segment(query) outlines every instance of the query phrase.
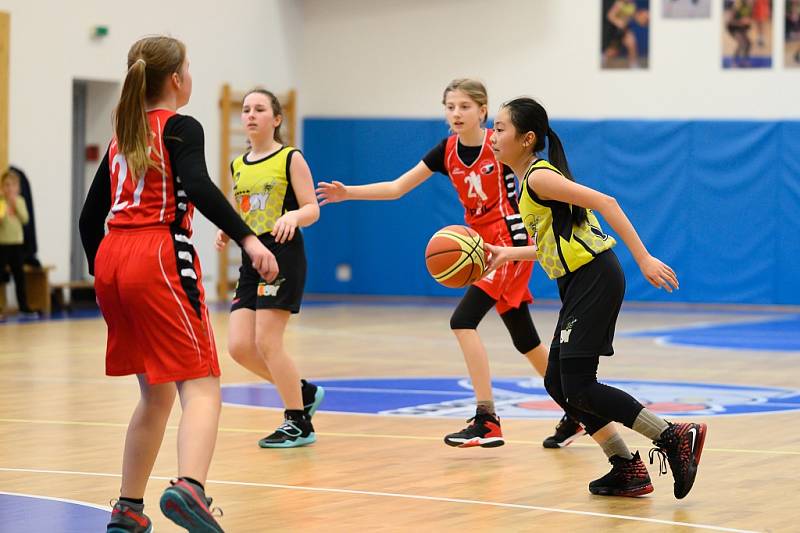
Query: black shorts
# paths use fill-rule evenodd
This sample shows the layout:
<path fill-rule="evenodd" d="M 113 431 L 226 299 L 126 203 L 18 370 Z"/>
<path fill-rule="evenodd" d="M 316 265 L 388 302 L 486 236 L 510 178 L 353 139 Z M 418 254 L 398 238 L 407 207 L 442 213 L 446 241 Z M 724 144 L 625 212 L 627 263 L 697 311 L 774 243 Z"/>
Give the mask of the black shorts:
<path fill-rule="evenodd" d="M 625 293 L 625 277 L 617 257 L 612 250 L 606 250 L 591 261 L 577 270 L 558 279 L 559 292 L 562 303 L 551 349 L 558 349 L 561 359 L 604 355 L 608 356 L 613 355 L 613 340 L 616 322 Z"/>
<path fill-rule="evenodd" d="M 259 236 L 259 240 L 275 255 L 279 269 L 278 277 L 271 284 L 264 281 L 253 267 L 248 255 L 242 250 L 242 265 L 239 270 L 239 278 L 231 308 L 231 312 L 237 309 L 283 309 L 295 314 L 299 312 L 304 291 L 307 266 L 302 233 L 298 230 L 291 241 L 276 243 L 273 236 L 268 233 Z"/>

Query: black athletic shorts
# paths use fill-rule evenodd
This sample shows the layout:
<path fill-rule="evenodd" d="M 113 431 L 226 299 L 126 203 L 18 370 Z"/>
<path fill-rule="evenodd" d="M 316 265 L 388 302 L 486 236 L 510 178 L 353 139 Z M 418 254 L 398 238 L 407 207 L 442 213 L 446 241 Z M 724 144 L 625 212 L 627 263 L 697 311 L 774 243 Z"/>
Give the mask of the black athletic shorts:
<path fill-rule="evenodd" d="M 270 233 L 261 234 L 258 238 L 276 257 L 279 269 L 278 277 L 271 284 L 264 281 L 253 267 L 249 257 L 242 249 L 242 265 L 239 270 L 239 278 L 231 308 L 231 311 L 238 309 L 282 309 L 295 313 L 299 312 L 304 290 L 307 266 L 302 233 L 297 229 L 292 240 L 277 244 Z"/>
<path fill-rule="evenodd" d="M 613 355 L 613 340 L 616 322 L 625 292 L 625 277 L 617 257 L 611 249 L 602 252 L 590 262 L 573 272 L 557 279 L 562 304 L 551 348 L 559 350 L 561 359 L 604 355 L 608 356 Z"/>

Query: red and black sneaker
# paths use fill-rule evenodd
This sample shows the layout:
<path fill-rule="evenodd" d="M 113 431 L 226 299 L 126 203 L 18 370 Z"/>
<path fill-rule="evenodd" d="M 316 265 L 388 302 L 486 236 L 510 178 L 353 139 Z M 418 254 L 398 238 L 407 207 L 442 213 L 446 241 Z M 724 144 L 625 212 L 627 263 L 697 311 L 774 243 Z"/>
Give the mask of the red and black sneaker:
<path fill-rule="evenodd" d="M 625 459 L 618 456 L 612 456 L 609 460 L 612 466 L 611 471 L 599 479 L 590 482 L 589 487 L 590 493 L 595 495 L 635 497 L 650 493 L 654 490 L 647 470 L 637 451 L 631 459 Z"/>
<path fill-rule="evenodd" d="M 677 499 L 682 499 L 688 494 L 692 487 L 695 479 L 708 427 L 703 423 L 679 423 L 669 425 L 658 440 L 653 441 L 656 447 L 650 450 L 650 463 L 653 464 L 655 454 L 659 454 L 659 475 L 667 473 L 666 461 L 672 471 L 674 480 L 674 494 Z"/>
<path fill-rule="evenodd" d="M 572 443 L 574 440 L 587 433 L 582 425 L 565 414 L 558 423 L 555 429 L 555 433 L 544 440 L 542 444 L 544 448 L 555 449 L 565 447 Z"/>
<path fill-rule="evenodd" d="M 470 423 L 467 427 L 458 432 L 447 435 L 444 439 L 445 443 L 450 446 L 465 448 L 478 446 L 485 447 L 498 447 L 504 445 L 499 419 L 496 415 L 485 413 L 476 413 L 476 415 L 468 420 Z"/>
<path fill-rule="evenodd" d="M 144 505 L 118 500 L 115 503 L 112 499 L 113 505 L 111 519 L 107 526 L 107 533 L 150 533 L 152 530 L 152 524 L 150 519 L 143 512 Z"/>
<path fill-rule="evenodd" d="M 171 485 L 163 493 L 160 502 L 160 506 L 164 515 L 178 525 L 193 533 L 225 533 L 212 514 L 216 510 L 221 517 L 221 510 L 217 509 L 211 510 L 210 507 L 212 500 L 206 497 L 204 491 L 201 487 L 180 477 L 177 481 L 170 481 Z"/>

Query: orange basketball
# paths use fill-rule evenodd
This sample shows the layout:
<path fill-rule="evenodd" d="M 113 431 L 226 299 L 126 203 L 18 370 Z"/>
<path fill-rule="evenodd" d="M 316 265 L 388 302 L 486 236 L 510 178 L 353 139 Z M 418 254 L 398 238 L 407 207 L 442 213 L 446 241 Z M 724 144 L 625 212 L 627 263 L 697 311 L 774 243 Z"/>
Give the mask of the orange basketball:
<path fill-rule="evenodd" d="M 479 234 L 471 228 L 460 225 L 452 225 L 441 229 L 434 234 L 427 245 L 425 253 L 426 266 L 432 277 L 442 285 L 452 288 L 462 288 L 475 282 L 483 276 L 486 266 L 486 259 L 483 240 Z"/>

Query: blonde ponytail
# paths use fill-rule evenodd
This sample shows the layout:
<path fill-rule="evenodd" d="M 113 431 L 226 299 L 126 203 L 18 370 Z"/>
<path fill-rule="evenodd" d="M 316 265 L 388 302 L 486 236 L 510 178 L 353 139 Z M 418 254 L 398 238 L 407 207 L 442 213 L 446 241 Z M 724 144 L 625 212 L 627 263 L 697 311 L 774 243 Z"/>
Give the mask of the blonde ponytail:
<path fill-rule="evenodd" d="M 114 121 L 114 128 L 119 150 L 125 156 L 134 184 L 154 163 L 150 158 L 148 149 L 150 136 L 150 131 L 146 111 L 146 62 L 139 57 L 129 69 L 123 85 L 121 96 L 115 112 Z"/>
<path fill-rule="evenodd" d="M 157 100 L 164 89 L 164 85 L 172 74 L 179 73 L 186 57 L 186 46 L 179 40 L 166 36 L 154 36 L 141 39 L 132 45 L 128 53 L 128 70 L 119 101 L 114 113 L 114 130 L 119 152 L 125 156 L 132 177 L 135 183 L 150 167 L 156 167 L 158 163 L 150 155 L 150 146 L 152 134 L 149 125 L 146 108 L 147 102 Z"/>

